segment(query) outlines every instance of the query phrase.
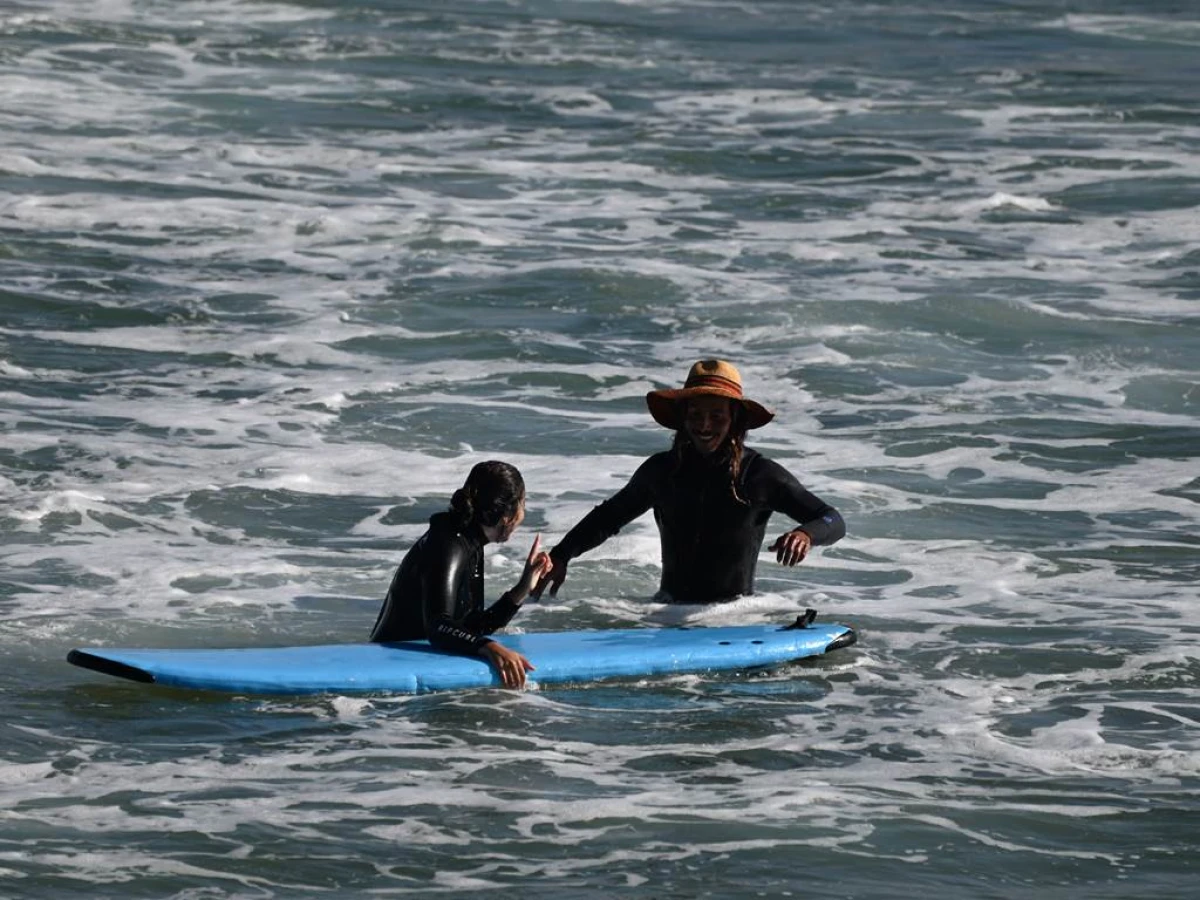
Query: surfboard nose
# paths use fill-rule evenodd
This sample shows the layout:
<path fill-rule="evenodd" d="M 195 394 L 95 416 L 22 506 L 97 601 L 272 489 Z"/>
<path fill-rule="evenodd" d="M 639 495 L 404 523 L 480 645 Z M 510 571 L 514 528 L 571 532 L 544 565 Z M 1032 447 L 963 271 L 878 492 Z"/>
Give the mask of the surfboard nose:
<path fill-rule="evenodd" d="M 140 668 L 118 661 L 101 657 L 82 649 L 73 649 L 68 654 L 67 659 L 68 663 L 105 674 L 145 683 L 153 683 L 155 679 L 152 674 Z"/>

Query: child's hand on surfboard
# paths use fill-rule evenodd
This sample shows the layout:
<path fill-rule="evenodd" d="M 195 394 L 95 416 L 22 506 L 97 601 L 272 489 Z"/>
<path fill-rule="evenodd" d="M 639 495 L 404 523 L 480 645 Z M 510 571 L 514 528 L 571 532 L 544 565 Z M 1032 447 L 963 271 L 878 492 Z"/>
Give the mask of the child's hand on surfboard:
<path fill-rule="evenodd" d="M 526 673 L 536 669 L 525 656 L 495 641 L 489 641 L 480 648 L 478 652 L 488 660 L 500 676 L 504 686 L 508 688 L 524 688 L 526 681 Z"/>

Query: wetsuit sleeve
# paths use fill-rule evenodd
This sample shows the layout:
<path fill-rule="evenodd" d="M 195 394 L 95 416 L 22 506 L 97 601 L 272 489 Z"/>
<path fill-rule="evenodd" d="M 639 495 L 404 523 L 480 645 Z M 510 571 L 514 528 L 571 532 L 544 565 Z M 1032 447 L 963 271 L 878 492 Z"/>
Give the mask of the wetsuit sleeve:
<path fill-rule="evenodd" d="M 489 641 L 482 628 L 486 614 L 469 615 L 462 621 L 455 619 L 461 580 L 471 578 L 472 556 L 470 550 L 457 541 L 451 541 L 429 560 L 422 579 L 422 595 L 425 632 L 431 645 L 447 651 L 474 656 L 481 645 Z"/>
<path fill-rule="evenodd" d="M 520 605 L 513 602 L 509 593 L 506 592 L 490 607 L 477 616 L 468 616 L 468 624 L 482 635 L 489 635 L 507 625 L 520 609 Z"/>
<path fill-rule="evenodd" d="M 651 508 L 653 501 L 652 489 L 654 473 L 657 468 L 656 457 L 642 463 L 625 486 L 614 495 L 597 506 L 575 525 L 549 554 L 555 561 L 566 562 L 596 547 L 618 532 L 627 524 Z"/>
<path fill-rule="evenodd" d="M 772 509 L 789 516 L 800 523 L 800 528 L 810 536 L 814 546 L 827 546 L 843 538 L 846 530 L 844 520 L 837 510 L 807 490 L 790 472 L 774 461 L 760 457 L 756 464 L 761 468 L 760 474 L 767 480 L 767 496 Z"/>

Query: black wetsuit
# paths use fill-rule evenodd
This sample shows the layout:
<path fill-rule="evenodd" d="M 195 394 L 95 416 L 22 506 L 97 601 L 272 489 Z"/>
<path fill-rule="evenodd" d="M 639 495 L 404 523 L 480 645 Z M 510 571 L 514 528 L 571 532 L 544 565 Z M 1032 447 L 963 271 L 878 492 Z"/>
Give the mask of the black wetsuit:
<path fill-rule="evenodd" d="M 652 508 L 660 533 L 662 560 L 661 590 L 665 600 L 677 602 L 719 602 L 753 592 L 755 568 L 769 518 L 776 510 L 796 520 L 817 546 L 830 545 L 845 535 L 845 525 L 838 511 L 809 492 L 785 468 L 748 448 L 744 449 L 738 487 L 741 504 L 731 495 L 728 457 L 705 458 L 685 444 L 678 468 L 674 451 L 661 452 L 644 461 L 624 488 L 589 512 L 550 553 L 556 562 L 566 562 L 599 545 L 641 514 Z"/>
<path fill-rule="evenodd" d="M 465 654 L 476 654 L 479 648 L 490 640 L 487 636 L 507 624 L 519 609 L 506 592 L 491 608 L 484 609 L 482 561 L 485 539 L 477 526 L 462 527 L 448 512 L 431 516 L 429 530 L 410 548 L 394 576 L 370 638 L 371 642 L 384 642 L 426 639 L 437 648 Z"/>

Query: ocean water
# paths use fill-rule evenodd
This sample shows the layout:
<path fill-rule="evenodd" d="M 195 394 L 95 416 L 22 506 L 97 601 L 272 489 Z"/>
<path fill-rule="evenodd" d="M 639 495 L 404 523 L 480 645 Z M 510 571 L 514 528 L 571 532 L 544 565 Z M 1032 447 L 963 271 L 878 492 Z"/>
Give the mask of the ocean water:
<path fill-rule="evenodd" d="M 1196 898 L 1200 887 L 1200 9 L 1185 0 L 881 0 L 861 5 L 812 0 L 529 0 L 417 3 L 395 0 L 8 0 L 0 5 L 0 898 L 201 900 L 466 896 L 515 891 L 528 898 Z M 656 605 L 657 535 L 648 516 L 575 564 L 560 596 L 527 606 L 512 627 L 524 630 L 784 622 L 805 606 L 859 629 L 858 646 L 769 674 L 685 677 L 589 686 L 400 697 L 232 698 L 123 683 L 64 663 L 73 646 L 246 646 L 364 640 L 397 561 L 477 460 L 501 457 L 521 467 L 529 487 L 529 519 L 510 544 L 488 548 L 489 595 L 510 587 L 535 532 L 553 541 L 669 440 L 644 411 L 645 391 L 678 384 L 696 357 L 734 360 L 751 394 L 779 413 L 752 441 L 846 515 L 848 538 L 788 571 L 761 557 L 758 595 L 719 607 Z"/>

